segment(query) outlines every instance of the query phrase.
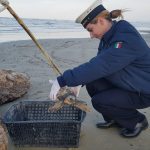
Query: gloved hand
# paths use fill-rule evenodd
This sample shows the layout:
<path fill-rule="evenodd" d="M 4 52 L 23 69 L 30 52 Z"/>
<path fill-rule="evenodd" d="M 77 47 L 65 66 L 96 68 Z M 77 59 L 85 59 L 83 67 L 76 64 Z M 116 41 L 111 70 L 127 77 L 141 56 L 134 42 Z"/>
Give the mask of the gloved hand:
<path fill-rule="evenodd" d="M 0 0 L 0 3 L 3 5 L 7 5 L 5 6 L 9 5 L 9 2 L 6 0 Z"/>
<path fill-rule="evenodd" d="M 79 96 L 80 88 L 81 90 L 81 85 L 73 87 L 70 87 L 71 90 L 75 95 L 77 98 Z"/>
<path fill-rule="evenodd" d="M 50 99 L 54 101 L 56 100 L 56 96 L 59 90 L 60 90 L 60 86 L 57 80 L 58 79 L 54 80 L 49 80 L 49 84 L 50 82 L 52 85 L 51 90 L 49 96 Z"/>

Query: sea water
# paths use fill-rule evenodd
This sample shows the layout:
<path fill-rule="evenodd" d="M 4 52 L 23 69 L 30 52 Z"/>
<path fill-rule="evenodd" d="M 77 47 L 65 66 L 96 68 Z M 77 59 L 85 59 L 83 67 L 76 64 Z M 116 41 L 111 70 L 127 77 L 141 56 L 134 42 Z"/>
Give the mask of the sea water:
<path fill-rule="evenodd" d="M 57 20 L 39 19 L 22 19 L 28 28 L 37 39 L 53 39 L 72 38 L 85 38 L 89 37 L 89 35 L 85 29 L 79 24 L 72 22 L 74 21 L 62 20 Z M 15 41 L 21 40 L 25 40 L 30 39 L 30 38 L 24 30 L 18 23 L 14 18 L 0 18 L 0 42 Z"/>
<path fill-rule="evenodd" d="M 79 24 L 75 23 L 74 21 L 66 20 L 60 20 L 40 19 L 22 19 L 28 28 L 37 39 L 53 39 L 72 38 L 88 38 L 90 37 L 88 32 Z M 26 40 L 30 39 L 30 38 L 24 30 L 18 23 L 14 18 L 10 18 L 0 17 L 0 42 L 16 41 L 21 40 Z M 146 34 L 150 33 L 150 22 L 131 22 L 140 32 L 142 34 Z"/>

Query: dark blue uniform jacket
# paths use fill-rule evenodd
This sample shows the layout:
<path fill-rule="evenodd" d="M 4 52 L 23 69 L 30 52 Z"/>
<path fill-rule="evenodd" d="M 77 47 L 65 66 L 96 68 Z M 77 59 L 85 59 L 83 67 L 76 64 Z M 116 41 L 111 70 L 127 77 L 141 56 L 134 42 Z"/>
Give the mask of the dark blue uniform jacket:
<path fill-rule="evenodd" d="M 113 26 L 111 28 L 103 37 L 99 45 L 98 52 L 97 56 L 93 58 L 89 61 L 71 70 L 66 70 L 63 75 L 58 77 L 57 79 L 61 87 L 66 86 L 71 86 L 84 85 L 98 79 L 102 78 L 106 79 L 112 83 L 117 87 L 127 90 L 141 93 L 146 94 L 150 94 L 150 49 L 144 40 L 134 27 L 125 20 L 122 20 L 117 22 L 113 22 Z M 120 48 L 115 46 L 120 42 Z"/>

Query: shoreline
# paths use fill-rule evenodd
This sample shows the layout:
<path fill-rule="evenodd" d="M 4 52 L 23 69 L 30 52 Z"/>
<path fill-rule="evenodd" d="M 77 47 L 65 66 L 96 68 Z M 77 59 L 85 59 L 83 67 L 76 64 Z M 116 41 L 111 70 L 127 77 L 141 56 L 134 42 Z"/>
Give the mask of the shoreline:
<path fill-rule="evenodd" d="M 27 100 L 42 100 L 40 101 L 49 100 L 48 97 L 50 90 L 51 86 L 48 81 L 50 79 L 54 79 L 57 77 L 53 71 L 48 65 L 43 56 L 39 50 L 34 43 L 30 40 L 22 40 L 20 41 L 0 43 L 0 69 L 9 69 L 28 74 L 30 77 L 31 86 L 27 94 L 13 102 L 5 104 L 0 107 L 0 115 L 2 115 L 6 112 L 8 108 L 17 102 Z M 97 129 L 95 126 L 96 123 L 103 120 L 102 116 L 92 108 L 92 105 L 89 97 L 84 87 L 80 91 L 79 99 L 85 101 L 92 110 L 92 112 L 87 114 L 85 119 L 83 123 L 82 122 L 80 141 L 78 150 L 91 150 L 94 146 L 94 150 L 100 150 L 98 149 L 107 150 L 134 150 L 132 149 L 141 150 L 149 150 L 149 133 L 150 129 L 149 128 L 141 133 L 137 138 L 129 139 L 122 138 L 119 134 L 119 128 L 112 128 L 105 130 Z M 62 72 L 67 69 L 72 68 L 86 62 L 96 55 L 99 42 L 99 40 L 86 38 L 69 38 L 65 39 L 38 39 L 39 42 L 43 47 L 49 54 L 51 56 Z M 9 139 L 9 150 L 41 150 L 41 148 L 15 148 Z M 150 109 L 145 109 L 141 110 L 147 117 L 150 122 Z M 143 36 L 150 47 L 150 34 Z M 53 150 L 65 150 L 62 148 L 51 148 Z M 48 150 L 49 148 L 42 148 L 42 150 Z"/>
<path fill-rule="evenodd" d="M 77 32 L 75 35 L 75 32 L 72 32 L 66 33 L 68 32 L 63 33 L 63 36 L 61 35 L 62 33 L 53 34 L 51 33 L 48 35 L 44 33 L 45 34 L 39 33 L 38 32 L 38 37 L 35 33 L 34 35 L 35 37 L 38 41 L 41 40 L 39 41 L 46 40 L 57 40 L 72 39 L 88 39 L 90 38 L 89 33 L 85 31 L 86 32 Z M 2 34 L 0 38 L 0 44 L 5 43 L 13 42 L 24 41 L 28 41 L 32 40 L 27 33 L 17 33 L 19 34 L 14 34 L 6 35 Z M 141 36 L 145 38 L 150 36 L 150 30 L 139 30 L 139 31 L 141 35 Z M 8 39 L 9 36 L 9 41 Z M 73 33 L 73 35 L 71 34 Z M 60 35 L 62 36 L 59 36 Z M 14 39 L 16 40 L 13 40 Z"/>
<path fill-rule="evenodd" d="M 82 39 L 91 39 L 88 37 L 68 37 L 70 38 L 67 37 L 65 38 L 36 38 L 38 42 L 39 41 L 46 41 L 44 40 L 48 41 L 49 39 L 49 41 L 54 40 L 69 40 L 73 39 L 71 40 Z M 26 39 L 24 39 L 24 38 L 20 40 L 18 40 L 6 41 L 0 42 L 0 45 L 4 43 L 12 43 L 13 42 L 14 43 L 24 41 L 25 42 L 32 41 L 33 42 L 31 38 L 30 37 Z"/>

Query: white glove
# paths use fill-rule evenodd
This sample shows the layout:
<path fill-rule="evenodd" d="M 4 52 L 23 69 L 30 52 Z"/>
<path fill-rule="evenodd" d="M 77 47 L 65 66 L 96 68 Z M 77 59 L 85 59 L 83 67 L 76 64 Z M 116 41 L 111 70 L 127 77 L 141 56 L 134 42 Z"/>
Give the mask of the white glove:
<path fill-rule="evenodd" d="M 51 90 L 49 96 L 50 99 L 54 101 L 56 100 L 56 96 L 59 90 L 60 90 L 60 86 L 57 80 L 58 79 L 54 80 L 49 80 L 49 84 L 50 82 L 52 85 Z"/>
<path fill-rule="evenodd" d="M 6 0 L 0 0 L 0 3 L 3 5 L 7 5 L 5 6 L 9 5 L 9 2 Z"/>
<path fill-rule="evenodd" d="M 75 95 L 77 98 L 79 96 L 80 88 L 81 90 L 81 85 L 73 87 L 70 87 L 71 90 Z"/>

